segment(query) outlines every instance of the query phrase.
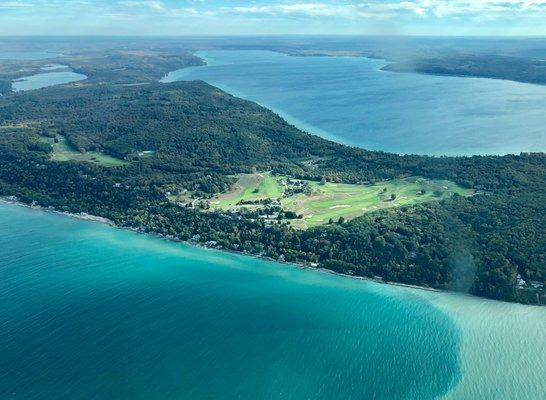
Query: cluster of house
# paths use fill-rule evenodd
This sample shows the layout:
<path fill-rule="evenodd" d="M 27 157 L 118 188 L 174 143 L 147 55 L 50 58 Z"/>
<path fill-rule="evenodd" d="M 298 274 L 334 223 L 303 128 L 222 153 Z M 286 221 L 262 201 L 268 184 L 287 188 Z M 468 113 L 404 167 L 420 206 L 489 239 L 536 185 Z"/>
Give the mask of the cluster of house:
<path fill-rule="evenodd" d="M 520 274 L 517 274 L 517 286 L 521 288 L 522 288 L 529 285 L 533 287 L 535 289 L 542 289 L 544 288 L 544 284 L 538 281 L 530 281 L 529 284 L 522 278 Z"/>

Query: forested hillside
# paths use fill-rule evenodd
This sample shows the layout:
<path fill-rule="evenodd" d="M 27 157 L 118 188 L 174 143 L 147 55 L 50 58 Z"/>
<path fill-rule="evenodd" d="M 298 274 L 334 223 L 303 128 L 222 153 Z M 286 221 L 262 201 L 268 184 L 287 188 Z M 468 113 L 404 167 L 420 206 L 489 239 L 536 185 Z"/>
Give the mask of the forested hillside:
<path fill-rule="evenodd" d="M 170 71 L 191 66 L 202 65 L 203 61 L 199 58 L 185 51 L 166 52 L 150 50 L 101 50 L 77 52 L 59 60 L 74 70 L 88 76 L 88 83 L 101 83 L 138 84 L 156 82 Z"/>
<path fill-rule="evenodd" d="M 444 157 L 402 156 L 347 147 L 299 131 L 271 112 L 253 103 L 236 98 L 202 82 L 152 83 L 134 86 L 88 83 L 81 87 L 67 86 L 9 95 L 0 102 L 0 196 L 14 196 L 26 203 L 32 202 L 70 212 L 87 212 L 109 218 L 118 224 L 183 240 L 192 240 L 218 247 L 268 256 L 277 259 L 312 263 L 344 273 L 365 276 L 381 276 L 384 280 L 462 291 L 499 299 L 534 303 L 546 301 L 543 288 L 531 286 L 530 282 L 544 283 L 546 276 L 545 234 L 546 158 L 544 154 L 497 157 Z M 285 219 L 273 224 L 238 213 L 204 211 L 170 202 L 165 195 L 175 187 L 201 197 L 227 190 L 233 182 L 233 173 L 270 171 L 308 179 L 353 183 L 365 183 L 409 176 L 418 176 L 451 180 L 476 192 L 472 197 L 455 196 L 441 202 L 379 211 L 348 221 L 340 220 L 330 224 L 305 230 L 293 229 Z M 124 161 L 118 168 L 89 162 L 53 161 L 51 140 L 65 138 L 75 151 L 104 153 Z M 518 285 L 517 273 L 527 282 Z"/>
<path fill-rule="evenodd" d="M 465 56 L 456 56 L 433 58 L 428 58 L 416 60 L 395 62 L 382 68 L 384 70 L 396 72 L 413 72 L 426 74 L 460 76 L 481 77 L 499 79 L 512 80 L 522 82 L 538 84 L 546 84 L 546 75 L 545 73 L 546 61 L 529 58 L 519 57 L 494 56 L 490 55 L 484 56 L 469 55 Z"/>

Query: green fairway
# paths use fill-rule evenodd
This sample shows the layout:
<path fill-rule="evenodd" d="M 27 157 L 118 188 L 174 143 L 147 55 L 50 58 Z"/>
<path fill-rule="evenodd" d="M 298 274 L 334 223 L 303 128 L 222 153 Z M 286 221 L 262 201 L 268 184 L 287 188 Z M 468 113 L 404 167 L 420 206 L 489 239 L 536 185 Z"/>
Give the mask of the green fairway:
<path fill-rule="evenodd" d="M 403 179 L 388 181 L 371 185 L 362 185 L 327 183 L 323 185 L 316 182 L 308 182 L 313 192 L 309 195 L 302 194 L 285 198 L 281 202 L 284 208 L 303 215 L 303 219 L 294 221 L 294 226 L 309 227 L 327 223 L 331 220 L 336 221 L 341 217 L 348 220 L 363 214 L 384 208 L 416 204 L 446 198 L 456 193 L 460 195 L 468 195 L 470 191 L 462 188 L 450 181 L 425 179 L 412 177 Z"/>
<path fill-rule="evenodd" d="M 259 194 L 264 196 L 267 198 L 276 199 L 283 195 L 283 191 L 284 191 L 282 187 L 279 183 L 279 178 L 274 177 L 269 174 L 265 174 L 264 177 L 259 186 L 258 191 Z"/>
<path fill-rule="evenodd" d="M 57 141 L 51 138 L 42 138 L 41 140 L 52 145 L 53 151 L 51 158 L 53 160 L 63 162 L 72 160 L 76 161 L 91 162 L 101 165 L 110 167 L 126 165 L 126 161 L 113 157 L 107 155 L 101 152 L 91 151 L 84 153 L 78 151 L 71 146 L 64 136 L 57 136 Z"/>
<path fill-rule="evenodd" d="M 278 199 L 282 196 L 284 189 L 281 183 L 281 178 L 274 177 L 269 173 L 261 174 L 240 174 L 233 190 L 227 193 L 221 195 L 211 201 L 211 207 L 216 208 L 224 209 L 236 206 L 240 201 L 253 201 L 263 199 Z"/>
<path fill-rule="evenodd" d="M 471 190 L 465 189 L 450 181 L 429 179 L 414 177 L 382 182 L 370 185 L 344 184 L 327 182 L 323 184 L 312 181 L 293 180 L 285 176 L 274 176 L 269 173 L 239 175 L 233 190 L 211 200 L 210 204 L 212 209 L 233 209 L 239 207 L 259 207 L 259 204 L 241 204 L 264 199 L 278 200 L 284 210 L 292 211 L 303 217 L 291 220 L 291 224 L 296 227 L 305 228 L 327 223 L 331 220 L 336 221 L 341 217 L 349 220 L 367 212 L 371 212 L 384 208 L 415 204 L 447 198 L 455 194 L 466 196 L 471 194 Z M 295 184 L 301 189 L 295 194 L 287 189 Z"/>

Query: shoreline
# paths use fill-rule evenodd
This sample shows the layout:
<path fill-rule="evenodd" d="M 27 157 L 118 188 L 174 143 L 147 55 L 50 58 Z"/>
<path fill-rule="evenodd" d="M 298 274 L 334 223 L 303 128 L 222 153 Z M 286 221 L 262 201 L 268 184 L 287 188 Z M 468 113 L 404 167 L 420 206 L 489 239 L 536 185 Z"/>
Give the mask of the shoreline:
<path fill-rule="evenodd" d="M 383 280 L 361 276 L 346 274 L 320 267 L 315 267 L 309 263 L 301 262 L 285 262 L 273 259 L 269 257 L 246 253 L 239 251 L 209 246 L 190 240 L 184 241 L 153 232 L 144 232 L 134 228 L 118 225 L 107 218 L 93 215 L 84 212 L 80 213 L 71 213 L 57 210 L 53 208 L 45 207 L 35 204 L 27 204 L 13 198 L 7 197 L 0 197 L 0 204 L 7 204 L 26 208 L 37 211 L 54 214 L 66 217 L 105 225 L 110 227 L 165 240 L 174 243 L 180 243 L 197 248 L 222 252 L 229 253 L 236 255 L 253 258 L 265 261 L 294 266 L 301 269 L 307 269 L 351 279 L 407 288 L 442 293 L 458 293 L 450 291 L 422 286 L 402 283 L 400 282 L 388 282 Z"/>

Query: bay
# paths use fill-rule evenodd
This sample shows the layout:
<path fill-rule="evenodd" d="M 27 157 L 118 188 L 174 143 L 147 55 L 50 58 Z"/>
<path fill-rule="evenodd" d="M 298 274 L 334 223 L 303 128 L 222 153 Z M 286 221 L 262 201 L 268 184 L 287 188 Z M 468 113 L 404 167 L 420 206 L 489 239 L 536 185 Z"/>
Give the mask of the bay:
<path fill-rule="evenodd" d="M 436 76 L 380 71 L 387 62 L 360 57 L 295 57 L 269 51 L 234 50 L 230 51 L 202 51 L 195 53 L 205 60 L 208 65 L 172 71 L 162 81 L 166 83 L 181 80 L 203 80 L 235 95 L 257 102 L 278 113 L 291 123 L 304 130 L 335 141 L 374 150 L 380 150 L 403 154 L 456 155 L 491 154 L 504 154 L 546 150 L 546 87 L 509 81 L 478 78 Z"/>

